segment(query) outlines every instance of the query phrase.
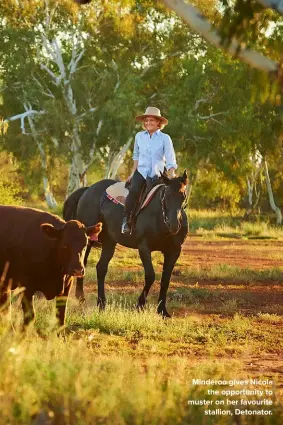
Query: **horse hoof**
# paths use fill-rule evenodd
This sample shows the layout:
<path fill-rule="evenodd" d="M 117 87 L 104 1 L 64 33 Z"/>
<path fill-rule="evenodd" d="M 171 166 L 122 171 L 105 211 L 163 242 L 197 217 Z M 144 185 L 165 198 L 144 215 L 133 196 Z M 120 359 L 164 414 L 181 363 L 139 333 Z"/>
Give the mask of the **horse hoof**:
<path fill-rule="evenodd" d="M 165 309 L 158 311 L 158 314 L 161 315 L 163 319 L 171 318 L 171 316 L 166 309 Z"/>
<path fill-rule="evenodd" d="M 143 312 L 145 308 L 145 304 L 137 304 L 136 306 L 136 310 L 139 312 Z"/>
<path fill-rule="evenodd" d="M 104 311 L 106 306 L 106 302 L 104 301 L 98 300 L 97 302 L 97 306 L 99 310 L 100 311 Z"/>

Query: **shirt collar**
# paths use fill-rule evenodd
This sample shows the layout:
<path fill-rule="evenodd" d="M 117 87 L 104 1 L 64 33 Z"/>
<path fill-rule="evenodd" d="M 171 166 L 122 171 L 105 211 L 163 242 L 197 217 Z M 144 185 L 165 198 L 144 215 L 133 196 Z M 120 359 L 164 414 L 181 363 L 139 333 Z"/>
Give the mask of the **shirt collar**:
<path fill-rule="evenodd" d="M 154 134 L 159 135 L 160 135 L 161 130 L 159 128 L 157 131 L 152 134 L 152 135 L 156 135 Z M 144 134 L 148 134 L 149 136 L 149 132 L 146 130 L 145 129 Z"/>

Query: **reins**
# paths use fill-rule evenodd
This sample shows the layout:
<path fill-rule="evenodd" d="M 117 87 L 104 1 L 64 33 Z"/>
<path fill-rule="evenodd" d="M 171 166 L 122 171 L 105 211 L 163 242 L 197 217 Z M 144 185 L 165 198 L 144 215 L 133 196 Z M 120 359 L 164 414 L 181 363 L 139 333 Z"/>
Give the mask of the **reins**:
<path fill-rule="evenodd" d="M 165 225 L 171 234 L 170 227 L 170 221 L 166 213 L 166 207 L 165 203 L 166 193 L 166 185 L 164 185 L 164 190 L 160 192 L 160 197 L 162 210 L 163 220 Z M 184 200 L 181 207 L 181 210 L 183 210 L 186 208 L 187 204 L 187 197 L 185 193 L 184 196 Z M 179 224 L 178 231 L 179 231 L 181 227 L 181 224 L 179 220 Z"/>
<path fill-rule="evenodd" d="M 170 231 L 170 222 L 166 214 L 165 197 L 166 191 L 166 187 L 164 184 L 164 188 L 163 193 L 161 190 L 160 195 L 161 203 L 163 219 L 164 223 L 169 231 Z"/>

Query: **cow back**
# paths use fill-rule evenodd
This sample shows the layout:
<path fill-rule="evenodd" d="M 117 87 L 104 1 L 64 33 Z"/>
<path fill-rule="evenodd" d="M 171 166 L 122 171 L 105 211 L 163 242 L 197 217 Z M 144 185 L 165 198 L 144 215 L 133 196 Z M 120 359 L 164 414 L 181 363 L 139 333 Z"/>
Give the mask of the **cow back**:
<path fill-rule="evenodd" d="M 2 273 L 3 269 L 8 260 L 17 276 L 28 269 L 30 270 L 41 267 L 43 275 L 54 267 L 54 254 L 56 241 L 45 236 L 40 226 L 43 223 L 49 223 L 58 228 L 62 227 L 65 223 L 61 218 L 52 214 L 32 208 L 8 206 L 0 206 L 0 273 Z"/>

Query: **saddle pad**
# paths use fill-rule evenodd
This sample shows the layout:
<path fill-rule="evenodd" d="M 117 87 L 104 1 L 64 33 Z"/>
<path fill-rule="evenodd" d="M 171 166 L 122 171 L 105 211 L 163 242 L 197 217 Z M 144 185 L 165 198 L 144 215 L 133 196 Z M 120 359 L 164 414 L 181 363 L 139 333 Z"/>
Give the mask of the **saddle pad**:
<path fill-rule="evenodd" d="M 125 200 L 129 192 L 129 190 L 125 188 L 125 182 L 118 182 L 110 186 L 106 189 L 106 193 L 107 193 L 109 199 L 110 199 L 114 202 L 124 206 L 125 204 Z"/>
<path fill-rule="evenodd" d="M 125 182 L 118 182 L 106 188 L 107 197 L 115 203 L 125 206 L 125 200 L 129 192 L 129 190 L 125 188 Z M 145 206 L 147 206 L 154 194 L 163 184 L 159 184 L 159 185 L 154 186 L 147 195 L 141 207 L 142 210 Z"/>

